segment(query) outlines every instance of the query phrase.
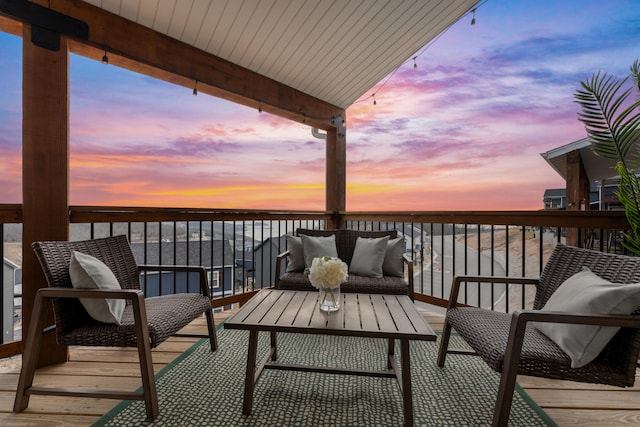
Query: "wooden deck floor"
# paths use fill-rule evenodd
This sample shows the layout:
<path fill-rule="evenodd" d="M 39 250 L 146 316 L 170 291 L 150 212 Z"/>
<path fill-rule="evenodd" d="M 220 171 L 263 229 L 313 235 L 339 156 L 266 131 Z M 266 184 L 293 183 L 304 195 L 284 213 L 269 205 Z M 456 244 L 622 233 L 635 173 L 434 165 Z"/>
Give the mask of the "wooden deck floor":
<path fill-rule="evenodd" d="M 561 426 L 613 426 L 640 425 L 640 383 L 636 380 L 636 386 L 629 389 L 541 379 L 521 376 L 518 381 L 538 404 Z M 91 424 L 119 401 L 106 399 L 66 398 L 47 396 L 32 396 L 27 411 L 15 415 L 12 410 L 19 369 L 19 359 L 11 366 L 10 362 L 0 369 L 0 426 L 85 426 Z M 40 369 L 36 375 L 35 385 L 56 385 L 64 387 L 104 387 L 136 389 L 140 384 L 136 349 L 110 349 L 76 348 L 71 351 L 71 360 L 66 364 Z M 156 372 L 179 355 L 195 341 L 189 338 L 172 338 L 153 351 L 153 359 Z M 425 317 L 437 332 L 442 329 L 442 315 L 425 312 Z M 193 330 L 206 331 L 206 324 L 202 318 L 188 327 Z M 217 324 L 231 313 L 216 314 Z"/>

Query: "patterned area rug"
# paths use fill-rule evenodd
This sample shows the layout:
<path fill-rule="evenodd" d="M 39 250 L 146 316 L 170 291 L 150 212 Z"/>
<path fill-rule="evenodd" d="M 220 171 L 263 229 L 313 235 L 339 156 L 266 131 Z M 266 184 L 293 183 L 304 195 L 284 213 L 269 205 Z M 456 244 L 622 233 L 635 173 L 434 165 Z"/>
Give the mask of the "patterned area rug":
<path fill-rule="evenodd" d="M 252 415 L 242 416 L 244 376 L 248 338 L 248 331 L 226 330 L 219 328 L 219 349 L 211 354 L 207 340 L 201 340 L 158 374 L 157 381 L 160 415 L 154 423 L 146 422 L 143 401 L 124 401 L 102 417 L 95 426 L 366 426 L 403 426 L 401 394 L 395 378 L 378 378 L 273 370 L 265 370 L 256 386 Z M 479 357 L 449 355 L 444 368 L 437 368 L 436 356 L 439 343 L 412 341 L 411 346 L 412 376 L 415 426 L 490 426 L 499 380 L 498 374 L 488 368 Z M 386 340 L 377 339 L 312 335 L 278 334 L 278 353 L 280 362 L 349 367 L 381 370 L 386 368 Z M 511 426 L 556 426 L 518 385 L 509 421 Z M 258 361 L 268 348 L 268 333 L 261 333 Z M 460 337 L 452 335 L 452 345 L 459 348 L 465 347 Z"/>

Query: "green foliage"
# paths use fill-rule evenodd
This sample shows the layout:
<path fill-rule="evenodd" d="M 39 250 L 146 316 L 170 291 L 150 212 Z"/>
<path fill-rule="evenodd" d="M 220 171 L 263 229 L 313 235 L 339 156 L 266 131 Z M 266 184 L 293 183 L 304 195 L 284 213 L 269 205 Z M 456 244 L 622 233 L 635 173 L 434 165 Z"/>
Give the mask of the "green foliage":
<path fill-rule="evenodd" d="M 578 117 L 584 124 L 594 152 L 603 158 L 619 161 L 615 167 L 620 177 L 620 185 L 615 194 L 624 206 L 627 219 L 631 227 L 630 232 L 625 235 L 624 246 L 631 251 L 640 255 L 640 180 L 636 173 L 636 168 L 640 163 L 640 63 L 637 59 L 630 68 L 630 76 L 621 80 L 607 74 L 599 72 L 581 83 L 582 89 L 577 90 L 574 96 L 575 100 L 581 107 Z M 628 99 L 635 89 L 636 93 L 635 103 Z M 630 77 L 634 86 L 624 89 Z"/>

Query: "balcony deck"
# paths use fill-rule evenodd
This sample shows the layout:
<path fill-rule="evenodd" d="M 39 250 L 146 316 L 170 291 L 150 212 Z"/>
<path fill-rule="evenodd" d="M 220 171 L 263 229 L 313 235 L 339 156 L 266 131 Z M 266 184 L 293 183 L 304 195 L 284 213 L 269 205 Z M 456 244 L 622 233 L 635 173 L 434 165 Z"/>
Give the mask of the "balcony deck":
<path fill-rule="evenodd" d="M 519 376 L 518 382 L 543 409 L 561 426 L 608 426 L 637 425 L 640 421 L 640 384 L 636 380 L 636 385 L 629 389 Z M 19 371 L 20 359 L 15 359 L 12 367 L 10 361 L 0 368 L 0 425 L 7 426 L 85 426 L 91 424 L 115 405 L 119 401 L 107 399 L 70 398 L 46 396 L 32 396 L 29 407 L 24 413 L 14 414 L 12 408 Z M 129 386 L 134 389 L 140 386 L 136 349 L 114 349 L 74 348 L 71 352 L 71 360 L 65 364 L 41 369 L 36 376 L 35 383 L 43 385 L 57 384 L 64 387 L 95 386 L 120 388 Z M 156 372 L 174 359 L 193 343 L 195 339 L 176 337 L 169 340 L 153 351 L 154 368 Z M 443 319 L 441 315 L 425 311 L 424 316 L 437 332 L 441 330 Z M 197 319 L 188 328 L 192 331 L 206 331 L 205 319 Z M 217 324 L 234 311 L 228 311 L 215 315 Z"/>

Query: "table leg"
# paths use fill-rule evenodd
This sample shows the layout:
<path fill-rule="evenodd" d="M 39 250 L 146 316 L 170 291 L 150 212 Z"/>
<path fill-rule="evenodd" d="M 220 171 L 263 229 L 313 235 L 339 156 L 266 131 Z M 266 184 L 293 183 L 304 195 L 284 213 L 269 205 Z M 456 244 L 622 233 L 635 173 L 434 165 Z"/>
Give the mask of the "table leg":
<path fill-rule="evenodd" d="M 271 331 L 270 336 L 270 344 L 272 351 L 271 361 L 276 361 L 277 359 L 277 343 L 276 332 Z"/>
<path fill-rule="evenodd" d="M 412 395 L 411 376 L 410 363 L 409 340 L 405 339 L 401 339 L 400 342 L 401 347 L 402 377 L 402 383 L 403 403 L 405 426 L 409 427 L 413 426 L 413 406 Z"/>
<path fill-rule="evenodd" d="M 387 365 L 387 369 L 392 369 L 393 367 L 391 361 L 391 357 L 393 357 L 395 353 L 395 340 L 393 339 L 388 339 L 388 356 L 390 356 L 386 359 L 388 360 Z"/>
<path fill-rule="evenodd" d="M 258 331 L 254 330 L 251 330 L 249 336 L 249 341 L 247 357 L 243 406 L 243 415 L 250 415 L 252 410 L 253 396 L 255 385 L 255 373 L 257 349 Z"/>

